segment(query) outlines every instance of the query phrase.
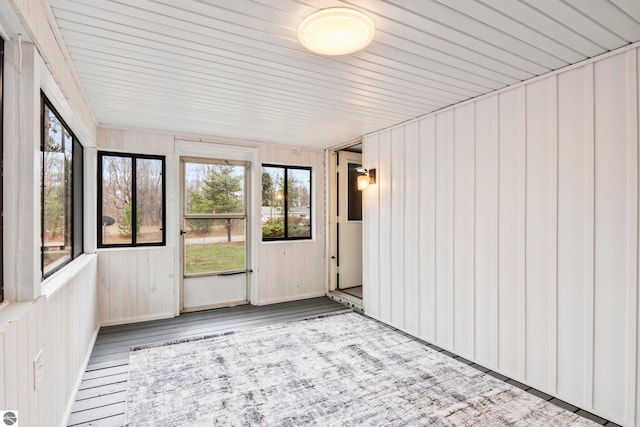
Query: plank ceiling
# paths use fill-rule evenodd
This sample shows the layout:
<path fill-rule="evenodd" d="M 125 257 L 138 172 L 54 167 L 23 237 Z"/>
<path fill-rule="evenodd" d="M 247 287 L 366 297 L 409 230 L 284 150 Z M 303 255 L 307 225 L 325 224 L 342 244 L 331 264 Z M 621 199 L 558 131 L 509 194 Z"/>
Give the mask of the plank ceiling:
<path fill-rule="evenodd" d="M 640 40 L 640 0 L 159 0 L 51 0 L 52 8 L 78 72 L 100 124 L 108 126 L 164 130 L 318 147 L 332 146 L 403 121 L 518 82 Z M 319 9 L 338 5 L 362 10 L 373 20 L 377 30 L 373 43 L 360 53 L 339 57 L 322 57 L 309 53 L 297 41 L 297 26 L 306 16 Z"/>

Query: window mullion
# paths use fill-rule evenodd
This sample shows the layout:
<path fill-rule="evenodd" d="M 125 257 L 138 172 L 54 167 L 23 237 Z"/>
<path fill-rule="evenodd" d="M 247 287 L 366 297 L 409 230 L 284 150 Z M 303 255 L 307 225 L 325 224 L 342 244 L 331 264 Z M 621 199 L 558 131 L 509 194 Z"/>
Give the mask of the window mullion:
<path fill-rule="evenodd" d="M 135 155 L 132 155 L 131 158 L 132 164 L 131 195 L 131 223 L 130 225 L 132 237 L 132 245 L 136 246 L 137 242 L 137 189 L 137 159 Z"/>
<path fill-rule="evenodd" d="M 283 199 L 284 201 L 284 207 L 283 211 L 284 215 L 284 238 L 287 239 L 289 238 L 288 233 L 288 176 L 288 168 L 284 166 L 284 187 L 283 185 L 284 191 Z"/>
<path fill-rule="evenodd" d="M 184 214 L 184 219 L 242 219 L 247 217 L 246 212 L 241 214 Z"/>
<path fill-rule="evenodd" d="M 109 152 L 99 152 L 98 197 L 99 212 L 98 219 L 100 238 L 99 248 L 109 247 L 161 246 L 166 244 L 166 215 L 165 194 L 166 190 L 165 171 L 165 157 L 137 154 Z M 102 221 L 105 215 L 114 220 L 118 227 L 122 226 L 122 221 L 126 221 L 126 229 L 127 242 L 121 242 L 117 234 L 124 235 L 124 229 L 117 228 L 108 233 L 108 239 L 103 234 Z M 117 171 L 105 173 L 105 162 L 109 165 L 107 169 L 113 168 Z M 109 207 L 105 210 L 105 200 L 109 200 Z M 129 183 L 122 185 L 126 178 Z"/>

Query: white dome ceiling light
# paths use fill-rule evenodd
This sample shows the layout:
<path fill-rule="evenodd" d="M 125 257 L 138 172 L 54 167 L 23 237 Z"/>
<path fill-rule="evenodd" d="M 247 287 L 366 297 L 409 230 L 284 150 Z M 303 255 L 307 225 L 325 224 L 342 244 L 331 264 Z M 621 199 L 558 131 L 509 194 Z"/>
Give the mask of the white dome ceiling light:
<path fill-rule="evenodd" d="M 319 10 L 304 19 L 298 30 L 298 37 L 303 46 L 313 52 L 323 55 L 346 55 L 362 49 L 372 41 L 375 33 L 375 28 L 371 20 L 364 14 L 354 9 L 337 7 Z"/>

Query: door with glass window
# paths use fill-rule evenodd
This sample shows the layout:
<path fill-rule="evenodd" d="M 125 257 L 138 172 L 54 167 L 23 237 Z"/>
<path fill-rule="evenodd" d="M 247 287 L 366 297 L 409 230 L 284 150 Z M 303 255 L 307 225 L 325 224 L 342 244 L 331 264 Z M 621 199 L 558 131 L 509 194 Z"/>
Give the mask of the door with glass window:
<path fill-rule="evenodd" d="M 248 163 L 239 162 L 183 159 L 181 163 L 182 175 L 182 226 L 181 230 L 182 248 L 182 273 L 183 277 L 181 306 L 183 311 L 192 311 L 216 307 L 247 303 L 247 267 L 248 263 L 247 226 L 247 183 Z"/>
<path fill-rule="evenodd" d="M 340 150 L 339 155 L 338 175 L 337 180 L 338 189 L 337 193 L 338 201 L 337 233 L 337 269 L 338 273 L 337 284 L 337 289 L 345 289 L 362 286 L 362 193 L 357 187 L 357 177 L 362 173 L 358 172 L 362 166 L 362 154 Z"/>

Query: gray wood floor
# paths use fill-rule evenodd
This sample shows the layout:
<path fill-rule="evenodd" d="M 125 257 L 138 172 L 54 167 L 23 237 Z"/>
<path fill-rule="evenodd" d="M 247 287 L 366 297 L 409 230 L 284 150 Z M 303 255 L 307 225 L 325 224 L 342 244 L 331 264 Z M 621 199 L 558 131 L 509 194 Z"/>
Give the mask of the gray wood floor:
<path fill-rule="evenodd" d="M 316 298 L 305 300 L 258 307 L 248 305 L 229 308 L 224 308 L 182 315 L 177 318 L 102 328 L 97 338 L 71 414 L 68 422 L 68 426 L 122 426 L 124 418 L 124 407 L 129 355 L 129 347 L 172 339 L 218 333 L 306 318 L 342 310 L 346 307 L 327 298 Z"/>

